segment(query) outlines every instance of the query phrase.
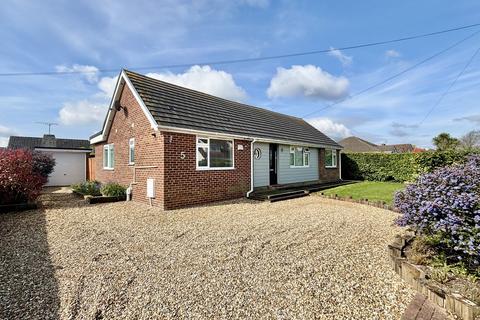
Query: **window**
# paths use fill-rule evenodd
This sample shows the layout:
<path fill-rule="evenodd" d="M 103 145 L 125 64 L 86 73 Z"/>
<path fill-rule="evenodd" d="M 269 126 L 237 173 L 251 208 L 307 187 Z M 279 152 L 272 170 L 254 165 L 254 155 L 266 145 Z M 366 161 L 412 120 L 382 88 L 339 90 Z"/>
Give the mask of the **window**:
<path fill-rule="evenodd" d="M 326 149 L 325 152 L 325 167 L 330 168 L 336 168 L 337 166 L 337 152 L 336 150 Z"/>
<path fill-rule="evenodd" d="M 297 146 L 291 146 L 290 149 L 290 167 L 309 167 L 310 153 L 309 148 L 305 147 Z"/>
<path fill-rule="evenodd" d="M 114 144 L 106 144 L 108 145 L 104 145 L 103 154 L 103 165 L 104 169 L 113 169 L 114 167 Z"/>
<path fill-rule="evenodd" d="M 197 137 L 197 169 L 231 169 L 234 167 L 233 158 L 233 140 L 226 140 L 209 138 L 201 137 Z"/>
<path fill-rule="evenodd" d="M 129 164 L 134 164 L 135 160 L 135 152 L 134 154 L 135 146 L 135 142 L 134 138 L 130 138 L 132 139 L 129 139 L 129 150 L 128 159 Z"/>

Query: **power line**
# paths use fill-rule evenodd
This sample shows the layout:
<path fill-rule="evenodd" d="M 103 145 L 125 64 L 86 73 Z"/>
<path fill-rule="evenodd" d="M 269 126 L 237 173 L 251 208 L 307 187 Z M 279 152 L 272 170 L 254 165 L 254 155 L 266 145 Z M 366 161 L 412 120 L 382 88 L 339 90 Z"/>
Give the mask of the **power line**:
<path fill-rule="evenodd" d="M 386 83 L 412 70 L 446 52 L 450 50 L 473 37 L 479 33 L 480 31 L 477 31 L 450 46 L 436 53 L 405 69 L 400 72 L 393 75 L 379 82 L 356 93 L 336 101 L 318 110 L 305 114 L 302 118 L 308 117 L 314 114 L 322 111 L 344 102 L 351 99 L 355 98 L 364 93 L 381 86 Z"/>
<path fill-rule="evenodd" d="M 443 100 L 445 96 L 446 96 L 456 83 L 457 81 L 463 74 L 472 62 L 479 52 L 480 50 L 480 46 L 473 54 L 461 70 L 447 88 L 442 94 L 437 101 L 428 112 L 425 116 L 417 125 L 417 127 L 420 127 L 433 111 Z"/>
<path fill-rule="evenodd" d="M 139 71 L 142 70 L 182 68 L 190 67 L 196 65 L 220 65 L 241 63 L 262 61 L 285 58 L 311 55 L 330 52 L 338 50 L 350 50 L 381 45 L 418 39 L 471 28 L 480 26 L 480 22 L 475 24 L 472 24 L 444 30 L 421 34 L 388 40 L 362 44 L 341 47 L 293 53 L 252 58 L 233 59 L 229 60 L 206 61 L 184 64 L 177 64 L 153 66 L 141 67 L 131 67 L 130 69 Z M 12 72 L 0 73 L 0 77 L 23 76 L 36 76 L 57 75 L 80 74 L 102 72 L 106 73 L 113 72 L 119 72 L 118 67 L 113 69 L 100 69 L 93 71 L 82 71 L 78 70 L 64 71 L 25 72 Z"/>

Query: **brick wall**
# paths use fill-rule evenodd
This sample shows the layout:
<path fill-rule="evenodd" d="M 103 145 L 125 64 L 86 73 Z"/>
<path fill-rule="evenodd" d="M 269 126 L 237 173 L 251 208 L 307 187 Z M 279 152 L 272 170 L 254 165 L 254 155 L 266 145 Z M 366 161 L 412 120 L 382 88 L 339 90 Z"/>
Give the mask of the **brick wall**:
<path fill-rule="evenodd" d="M 339 163 L 340 155 L 340 151 L 337 151 L 337 167 L 335 168 L 326 168 L 325 165 L 325 150 L 326 149 L 323 148 L 319 149 L 319 180 L 322 182 L 326 182 L 335 181 L 340 179 L 339 169 L 340 169 Z"/>
<path fill-rule="evenodd" d="M 123 108 L 115 114 L 107 141 L 95 146 L 96 158 L 96 178 L 103 183 L 113 181 L 128 186 L 133 180 L 133 174 L 135 166 L 136 184 L 132 186 L 132 200 L 146 203 L 150 202 L 146 195 L 146 178 L 155 178 L 155 197 L 151 204 L 167 209 L 171 209 L 217 201 L 243 197 L 250 188 L 250 141 L 234 140 L 235 170 L 196 170 L 196 136 L 169 132 L 156 132 L 152 129 L 148 120 L 129 89 L 125 87 L 121 95 L 120 104 Z M 114 170 L 107 170 L 103 168 L 103 146 L 110 143 L 114 143 L 115 161 Z M 128 165 L 129 138 L 135 138 L 135 165 Z M 156 168 L 138 168 L 142 166 L 156 166 Z M 238 144 L 243 144 L 243 150 L 238 150 Z M 181 152 L 185 152 L 185 158 L 181 159 Z"/>
<path fill-rule="evenodd" d="M 250 141 L 240 140 L 234 140 L 234 163 L 235 169 L 231 170 L 196 170 L 196 136 L 192 135 L 166 132 L 162 132 L 164 142 L 165 176 L 164 180 L 165 184 L 164 209 L 171 209 L 217 201 L 243 197 L 250 188 Z M 238 150 L 238 145 L 243 145 L 243 150 Z M 180 158 L 183 151 L 185 158 Z"/>
<path fill-rule="evenodd" d="M 135 138 L 135 150 L 136 182 L 133 186 L 132 199 L 135 201 L 146 202 L 150 201 L 146 198 L 146 178 L 155 178 L 156 199 L 153 199 L 153 204 L 159 206 L 163 206 L 163 136 L 158 132 L 153 136 L 154 131 L 151 127 L 150 123 L 128 87 L 125 86 L 120 99 L 120 105 L 123 108 L 115 114 L 107 141 L 95 146 L 96 161 L 96 179 L 101 182 L 108 182 L 113 181 L 121 184 L 127 186 L 133 181 L 134 166 L 128 164 L 129 138 Z M 114 170 L 107 170 L 103 169 L 103 146 L 109 143 L 114 143 L 115 162 L 114 166 Z M 156 168 L 143 169 L 139 169 L 140 166 L 156 166 Z"/>
<path fill-rule="evenodd" d="M 132 185 L 132 200 L 146 203 L 150 202 L 146 195 L 146 178 L 155 178 L 155 187 L 156 197 L 152 200 L 152 204 L 167 209 L 172 209 L 218 201 L 243 197 L 250 188 L 250 141 L 242 140 L 234 140 L 234 158 L 235 170 L 196 170 L 196 135 L 167 132 L 157 132 L 152 129 L 148 120 L 130 90 L 125 86 L 120 99 L 121 110 L 116 112 L 107 141 L 95 146 L 96 158 L 96 179 L 104 183 L 112 181 L 128 186 L 134 181 L 134 169 L 136 183 Z M 319 180 L 323 182 L 339 180 L 339 168 L 325 168 L 325 149 L 319 149 Z M 108 143 L 113 143 L 115 152 L 115 164 L 113 170 L 103 169 L 103 146 Z M 135 138 L 135 165 L 128 165 L 129 138 Z M 155 166 L 155 168 L 140 168 L 143 166 Z M 243 145 L 243 150 L 238 150 L 238 145 Z"/>

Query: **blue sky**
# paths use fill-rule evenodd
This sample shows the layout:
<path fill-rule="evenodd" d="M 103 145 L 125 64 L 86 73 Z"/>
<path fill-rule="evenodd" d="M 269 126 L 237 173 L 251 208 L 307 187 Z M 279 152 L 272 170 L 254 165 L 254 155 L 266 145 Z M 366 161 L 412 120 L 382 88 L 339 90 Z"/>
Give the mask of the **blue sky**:
<path fill-rule="evenodd" d="M 0 77 L 0 146 L 6 144 L 9 134 L 40 136 L 47 130 L 38 121 L 59 122 L 52 132 L 61 137 L 84 138 L 99 130 L 105 114 L 115 79 L 122 66 L 134 70 L 138 67 L 193 63 L 209 61 L 258 57 L 328 48 L 334 48 L 441 30 L 480 22 L 480 4 L 476 1 L 309 1 L 275 1 L 271 0 L 207 1 L 6 1 L 0 10 L 0 73 L 111 69 L 119 71 L 65 75 Z M 222 65 L 201 65 L 185 68 L 141 70 L 145 74 L 214 94 L 299 117 L 310 114 L 343 97 L 352 95 L 436 53 L 480 29 L 476 28 L 405 42 L 353 50 L 265 61 Z M 334 138 L 356 135 L 376 143 L 411 143 L 429 148 L 433 136 L 443 131 L 459 136 L 480 126 L 480 56 L 475 59 L 453 88 L 422 125 L 418 125 L 456 76 L 480 44 L 480 34 L 427 63 L 369 92 L 308 116 L 307 120 Z"/>

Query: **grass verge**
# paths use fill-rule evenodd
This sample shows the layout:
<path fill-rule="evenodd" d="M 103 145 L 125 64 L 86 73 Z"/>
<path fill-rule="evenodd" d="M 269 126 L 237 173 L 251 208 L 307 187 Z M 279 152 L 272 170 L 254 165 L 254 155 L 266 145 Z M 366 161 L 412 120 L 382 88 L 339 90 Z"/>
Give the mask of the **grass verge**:
<path fill-rule="evenodd" d="M 367 199 L 370 201 L 383 201 L 390 205 L 391 205 L 393 201 L 393 197 L 395 192 L 404 188 L 406 186 L 402 183 L 386 182 L 367 181 L 341 186 L 330 189 L 325 190 L 322 192 L 326 195 L 332 195 L 336 194 L 340 197 L 346 198 L 351 196 L 354 199 L 358 200 L 363 199 Z"/>

